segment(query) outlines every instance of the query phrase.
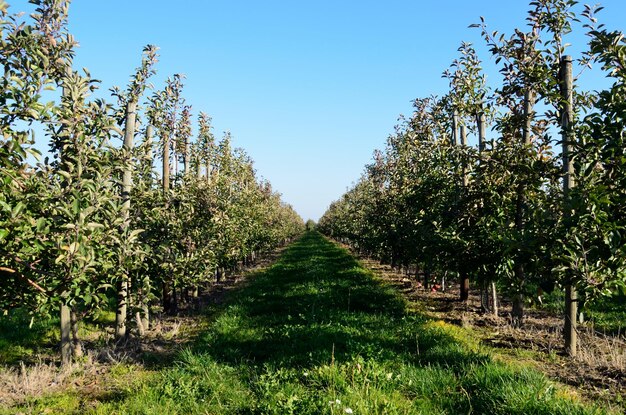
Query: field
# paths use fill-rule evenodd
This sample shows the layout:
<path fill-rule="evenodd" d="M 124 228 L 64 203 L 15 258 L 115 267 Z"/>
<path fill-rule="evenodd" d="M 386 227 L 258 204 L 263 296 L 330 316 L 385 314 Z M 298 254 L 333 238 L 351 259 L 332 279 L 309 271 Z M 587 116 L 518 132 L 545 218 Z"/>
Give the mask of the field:
<path fill-rule="evenodd" d="M 109 360 L 94 354 L 63 373 L 44 365 L 27 364 L 17 373 L 5 368 L 2 374 L 3 413 L 100 413 L 321 414 L 436 414 L 479 413 L 502 414 L 567 414 L 618 413 L 620 407 L 599 400 L 595 403 L 573 388 L 552 380 L 524 360 L 511 357 L 504 359 L 498 350 L 482 345 L 474 330 L 427 316 L 419 303 L 406 300 L 394 286 L 367 268 L 346 250 L 311 231 L 284 250 L 273 264 L 251 273 L 221 293 L 214 292 L 206 297 L 202 312 L 178 320 L 177 333 L 172 333 L 171 323 L 164 320 L 161 334 L 150 334 L 153 339 L 160 338 L 161 346 L 141 353 L 111 354 Z M 44 326 L 35 326 L 22 348 L 31 358 L 53 345 Z M 10 342 L 8 331 L 2 330 L 3 353 Z M 23 393 L 10 393 L 12 386 L 16 392 L 23 382 L 37 382 L 36 387 L 21 385 Z M 47 377 L 40 373 L 37 380 L 33 374 L 46 368 L 56 375 Z"/>

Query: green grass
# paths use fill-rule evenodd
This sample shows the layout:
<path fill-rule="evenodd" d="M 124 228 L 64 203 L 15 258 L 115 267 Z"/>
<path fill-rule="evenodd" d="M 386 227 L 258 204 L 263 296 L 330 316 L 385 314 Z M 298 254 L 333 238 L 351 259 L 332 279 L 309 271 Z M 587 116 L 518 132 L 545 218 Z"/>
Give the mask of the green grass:
<path fill-rule="evenodd" d="M 60 325 L 58 317 L 50 317 L 32 316 L 22 309 L 15 309 L 10 311 L 5 315 L 0 315 L 0 365 L 15 365 L 21 361 L 30 362 L 39 360 L 48 356 L 54 356 L 58 351 L 58 344 L 60 340 L 59 330 Z M 105 327 L 114 325 L 115 319 L 115 311 L 99 310 L 94 315 L 81 321 L 79 336 L 84 337 L 97 337 Z"/>
<path fill-rule="evenodd" d="M 626 294 L 616 293 L 612 296 L 602 297 L 594 299 L 594 301 L 587 303 L 582 310 L 587 325 L 592 325 L 595 330 L 611 335 L 625 335 L 626 331 Z M 539 307 L 557 315 L 563 314 L 564 300 L 565 296 L 563 290 L 555 289 L 552 293 L 544 295 L 543 304 Z"/>
<path fill-rule="evenodd" d="M 17 309 L 0 316 L 0 365 L 12 365 L 24 360 L 28 361 L 35 356 L 41 353 L 48 353 L 58 341 L 58 319 L 51 319 L 33 318 L 21 309 Z"/>
<path fill-rule="evenodd" d="M 106 398 L 85 403 L 68 394 L 37 399 L 22 408 L 31 411 L 47 408 L 50 413 L 147 414 L 427 414 L 589 414 L 605 412 L 582 404 L 570 390 L 558 387 L 536 371 L 516 368 L 496 361 L 463 329 L 408 311 L 404 300 L 398 293 L 378 280 L 346 251 L 315 233 L 309 233 L 288 248 L 275 265 L 253 277 L 246 286 L 233 293 L 220 311 L 212 310 L 210 327 L 199 336 L 194 346 L 181 353 L 173 367 L 166 367 L 148 380 L 118 391 Z"/>
<path fill-rule="evenodd" d="M 599 299 L 586 310 L 586 317 L 593 325 L 596 330 L 614 335 L 626 335 L 626 295 L 622 294 L 606 298 Z"/>

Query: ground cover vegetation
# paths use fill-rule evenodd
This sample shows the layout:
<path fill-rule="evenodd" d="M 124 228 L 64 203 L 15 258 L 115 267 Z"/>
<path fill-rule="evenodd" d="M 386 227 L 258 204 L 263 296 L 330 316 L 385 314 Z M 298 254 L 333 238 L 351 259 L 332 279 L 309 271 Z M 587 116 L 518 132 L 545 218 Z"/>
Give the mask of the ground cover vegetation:
<path fill-rule="evenodd" d="M 624 169 L 626 45 L 620 33 L 607 32 L 596 20 L 597 8 L 580 8 L 575 1 L 543 0 L 531 2 L 526 27 L 508 37 L 489 30 L 484 20 L 477 25 L 501 70 L 502 85 L 493 90 L 486 81 L 477 53 L 471 44 L 461 44 L 459 57 L 443 75 L 451 82 L 449 94 L 416 99 L 412 117 L 403 120 L 353 189 L 332 205 L 318 224 L 303 221 L 255 171 L 245 151 L 232 148 L 230 133 L 216 141 L 209 116 L 200 112 L 195 119 L 184 98 L 184 75 L 172 75 L 159 89 L 149 84 L 158 64 L 157 47 L 148 45 L 126 88 L 112 88 L 110 100 L 91 98 L 99 83 L 85 70 L 77 71 L 71 66 L 76 42 L 67 29 L 69 0 L 33 0 L 37 10 L 30 16 L 15 14 L 0 0 L 0 61 L 4 68 L 0 94 L 0 363 L 11 365 L 0 370 L 0 413 L 368 413 L 454 413 L 535 414 L 610 413 L 614 409 L 597 407 L 524 364 L 504 363 L 470 331 L 423 312 L 432 303 L 409 304 L 345 251 L 312 230 L 317 229 L 366 256 L 382 260 L 420 280 L 421 295 L 458 281 L 460 304 L 469 304 L 476 286 L 482 311 L 497 315 L 503 303 L 511 305 L 510 326 L 522 327 L 529 303 L 558 312 L 562 319 L 563 351 L 580 357 L 577 336 L 581 310 L 602 330 L 619 339 L 625 317 Z M 199 298 L 266 253 L 293 240 L 306 229 L 310 232 L 290 247 L 276 264 L 251 276 L 248 283 L 225 296 Z M 575 63 L 599 65 L 614 84 L 604 92 L 579 91 L 571 74 Z M 580 24 L 589 36 L 589 49 L 576 61 L 565 55 L 565 39 Z M 34 133 L 43 131 L 51 146 L 46 158 L 34 147 Z M 202 307 L 202 314 L 182 323 L 167 319 Z M 626 349 L 621 342 L 612 357 L 625 363 Z M 478 149 L 466 145 L 473 134 L 478 140 Z M 182 326 L 184 340 L 174 339 Z M 60 348 L 60 359 L 49 352 Z"/>
<path fill-rule="evenodd" d="M 384 283 L 355 259 L 347 250 L 312 231 L 288 247 L 274 265 L 249 277 L 246 284 L 231 292 L 223 305 L 210 307 L 206 315 L 207 325 L 192 345 L 179 353 L 175 364 L 161 366 L 159 371 L 131 384 L 126 383 L 114 392 L 99 397 L 67 392 L 29 399 L 12 410 L 37 411 L 45 408 L 51 413 L 116 413 L 135 414 L 156 413 L 263 414 L 449 414 L 466 413 L 520 414 L 602 414 L 610 411 L 584 403 L 575 391 L 555 384 L 535 370 L 498 361 L 465 330 L 457 326 L 430 319 L 408 307 L 406 300 L 392 287 Z M 126 371 L 118 369 L 121 377 Z"/>

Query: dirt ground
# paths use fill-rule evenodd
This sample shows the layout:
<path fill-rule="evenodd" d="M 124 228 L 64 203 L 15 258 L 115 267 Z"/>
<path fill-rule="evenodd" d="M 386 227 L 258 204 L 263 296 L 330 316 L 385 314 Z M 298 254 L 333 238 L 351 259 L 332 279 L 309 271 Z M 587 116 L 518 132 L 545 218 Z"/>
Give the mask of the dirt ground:
<path fill-rule="evenodd" d="M 563 318 L 545 311 L 531 308 L 527 309 L 523 328 L 513 328 L 509 321 L 510 305 L 505 300 L 500 303 L 499 318 L 482 310 L 478 290 L 471 290 L 469 300 L 465 303 L 459 301 L 459 284 L 449 283 L 446 292 L 424 289 L 417 279 L 395 271 L 391 267 L 369 259 L 361 258 L 365 265 L 400 290 L 407 300 L 419 310 L 434 318 L 469 328 L 479 337 L 482 344 L 492 349 L 498 358 L 514 363 L 530 364 L 551 378 L 575 388 L 582 396 L 592 400 L 598 400 L 611 406 L 626 407 L 626 336 L 608 336 L 595 332 L 591 327 L 579 326 L 578 334 L 579 342 L 579 357 L 571 358 L 565 354 L 562 337 Z"/>

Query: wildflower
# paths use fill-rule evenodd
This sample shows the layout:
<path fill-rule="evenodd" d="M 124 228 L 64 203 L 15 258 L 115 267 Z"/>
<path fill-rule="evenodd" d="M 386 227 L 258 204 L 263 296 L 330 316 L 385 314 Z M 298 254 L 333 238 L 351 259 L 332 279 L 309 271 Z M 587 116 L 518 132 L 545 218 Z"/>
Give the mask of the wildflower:
<path fill-rule="evenodd" d="M 353 414 L 353 410 L 351 408 L 347 407 L 344 410 L 345 413 L 348 414 Z"/>

